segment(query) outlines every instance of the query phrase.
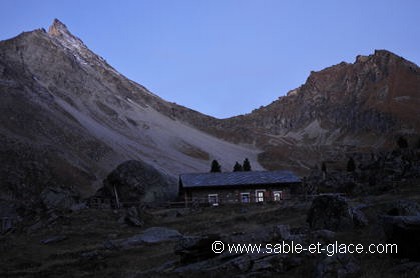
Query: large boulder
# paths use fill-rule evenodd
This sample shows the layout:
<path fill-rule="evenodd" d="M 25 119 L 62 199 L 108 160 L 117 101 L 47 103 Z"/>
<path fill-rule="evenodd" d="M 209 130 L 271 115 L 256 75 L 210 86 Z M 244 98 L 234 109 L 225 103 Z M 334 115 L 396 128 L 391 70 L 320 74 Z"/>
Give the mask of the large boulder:
<path fill-rule="evenodd" d="M 112 197 L 114 194 L 114 185 L 121 202 L 151 202 L 165 200 L 172 196 L 176 183 L 175 179 L 159 171 L 152 166 L 142 161 L 134 160 L 129 160 L 121 164 L 114 170 L 110 173 L 104 181 L 104 188 Z"/>
<path fill-rule="evenodd" d="M 333 231 L 341 231 L 354 228 L 352 211 L 347 202 L 344 198 L 337 195 L 324 195 L 322 196 L 316 197 L 313 201 L 310 209 L 307 216 L 307 221 L 312 229 L 316 230 L 325 229 Z"/>

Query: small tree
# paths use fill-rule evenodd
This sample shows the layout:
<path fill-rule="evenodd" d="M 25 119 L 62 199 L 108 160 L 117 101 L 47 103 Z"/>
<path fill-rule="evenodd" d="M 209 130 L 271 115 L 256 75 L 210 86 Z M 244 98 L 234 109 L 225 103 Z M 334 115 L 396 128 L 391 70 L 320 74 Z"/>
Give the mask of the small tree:
<path fill-rule="evenodd" d="M 350 157 L 347 163 L 347 171 L 350 172 L 354 172 L 356 168 L 355 162 L 353 158 L 351 157 Z"/>
<path fill-rule="evenodd" d="M 248 159 L 249 158 L 245 158 L 244 162 L 243 163 L 243 171 L 251 171 L 251 165 Z"/>
<path fill-rule="evenodd" d="M 241 164 L 236 161 L 235 166 L 234 164 L 233 172 L 243 171 L 243 168 Z"/>
<path fill-rule="evenodd" d="M 408 148 L 408 143 L 406 139 L 402 136 L 400 136 L 397 141 L 398 147 L 402 149 L 404 149 Z"/>
<path fill-rule="evenodd" d="M 211 168 L 210 172 L 221 172 L 221 166 L 218 162 L 217 160 L 213 160 L 211 164 Z"/>

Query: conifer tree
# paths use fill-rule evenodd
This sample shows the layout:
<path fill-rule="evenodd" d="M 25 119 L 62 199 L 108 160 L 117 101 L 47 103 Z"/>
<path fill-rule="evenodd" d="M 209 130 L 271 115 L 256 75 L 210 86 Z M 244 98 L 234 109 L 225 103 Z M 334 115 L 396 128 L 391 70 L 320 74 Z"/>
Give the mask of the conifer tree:
<path fill-rule="evenodd" d="M 243 171 L 251 171 L 251 165 L 248 159 L 249 158 L 245 158 L 244 162 L 243 163 Z"/>
<path fill-rule="evenodd" d="M 210 172 L 221 172 L 221 166 L 218 162 L 217 160 L 213 160 L 211 164 L 211 168 Z"/>
<path fill-rule="evenodd" d="M 243 171 L 243 168 L 241 164 L 236 161 L 235 166 L 234 164 L 233 172 Z"/>

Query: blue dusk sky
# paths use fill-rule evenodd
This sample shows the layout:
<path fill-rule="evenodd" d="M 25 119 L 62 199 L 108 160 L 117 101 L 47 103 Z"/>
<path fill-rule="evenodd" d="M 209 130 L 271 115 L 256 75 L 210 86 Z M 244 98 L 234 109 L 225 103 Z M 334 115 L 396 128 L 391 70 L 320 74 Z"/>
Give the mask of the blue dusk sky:
<path fill-rule="evenodd" d="M 0 15 L 0 40 L 11 38 L 23 31 L 49 27 L 54 18 L 58 18 L 93 51 L 103 57 L 116 69 L 129 78 L 145 86 L 154 93 L 165 99 L 219 118 L 223 118 L 250 112 L 254 109 L 270 103 L 291 90 L 303 84 L 312 70 L 317 71 L 343 61 L 353 63 L 357 54 L 370 55 L 377 49 L 387 49 L 415 63 L 420 64 L 420 0 L 338 1 L 226 0 L 203 0 L 93 1 L 68 1 L 2 0 Z"/>

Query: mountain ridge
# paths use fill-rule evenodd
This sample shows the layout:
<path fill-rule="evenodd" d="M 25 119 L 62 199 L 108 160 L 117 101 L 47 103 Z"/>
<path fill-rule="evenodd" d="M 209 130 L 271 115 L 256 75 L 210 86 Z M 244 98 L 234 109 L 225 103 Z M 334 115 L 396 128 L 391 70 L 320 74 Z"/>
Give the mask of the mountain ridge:
<path fill-rule="evenodd" d="M 330 160 L 343 161 L 353 152 L 368 152 L 393 148 L 396 136 L 405 135 L 411 140 L 420 133 L 420 120 L 416 112 L 420 106 L 420 71 L 418 66 L 386 50 L 379 50 L 368 56 L 358 55 L 354 63 L 342 63 L 311 73 L 304 84 L 269 104 L 246 114 L 223 119 L 218 119 L 164 100 L 141 85 L 123 76 L 98 55 L 94 53 L 59 20 L 54 21 L 48 32 L 42 29 L 23 33 L 14 38 L 0 42 L 0 89 L 3 100 L 1 104 L 2 162 L 6 166 L 0 175 L 5 177 L 0 192 L 24 190 L 26 183 L 33 181 L 38 192 L 47 184 L 72 184 L 86 196 L 102 185 L 102 178 L 122 161 L 134 159 L 143 160 L 163 172 L 175 176 L 181 173 L 207 171 L 212 159 L 218 159 L 225 171 L 230 171 L 235 162 L 248 157 L 254 169 L 288 169 L 304 174 L 322 161 Z M 35 176 L 26 179 L 26 173 Z"/>
<path fill-rule="evenodd" d="M 417 65 L 387 50 L 376 50 L 373 54 L 366 56 L 358 55 L 353 63 L 342 62 L 319 71 L 312 71 L 305 83 L 269 104 L 246 114 L 220 120 L 215 120 L 198 127 L 223 139 L 237 143 L 245 143 L 254 145 L 264 150 L 259 156 L 260 164 L 269 169 L 288 168 L 303 173 L 326 160 L 346 160 L 354 152 L 374 152 L 390 150 L 395 147 L 396 137 L 409 136 L 412 146 L 420 133 L 420 119 L 417 112 L 420 105 L 420 70 Z"/>

